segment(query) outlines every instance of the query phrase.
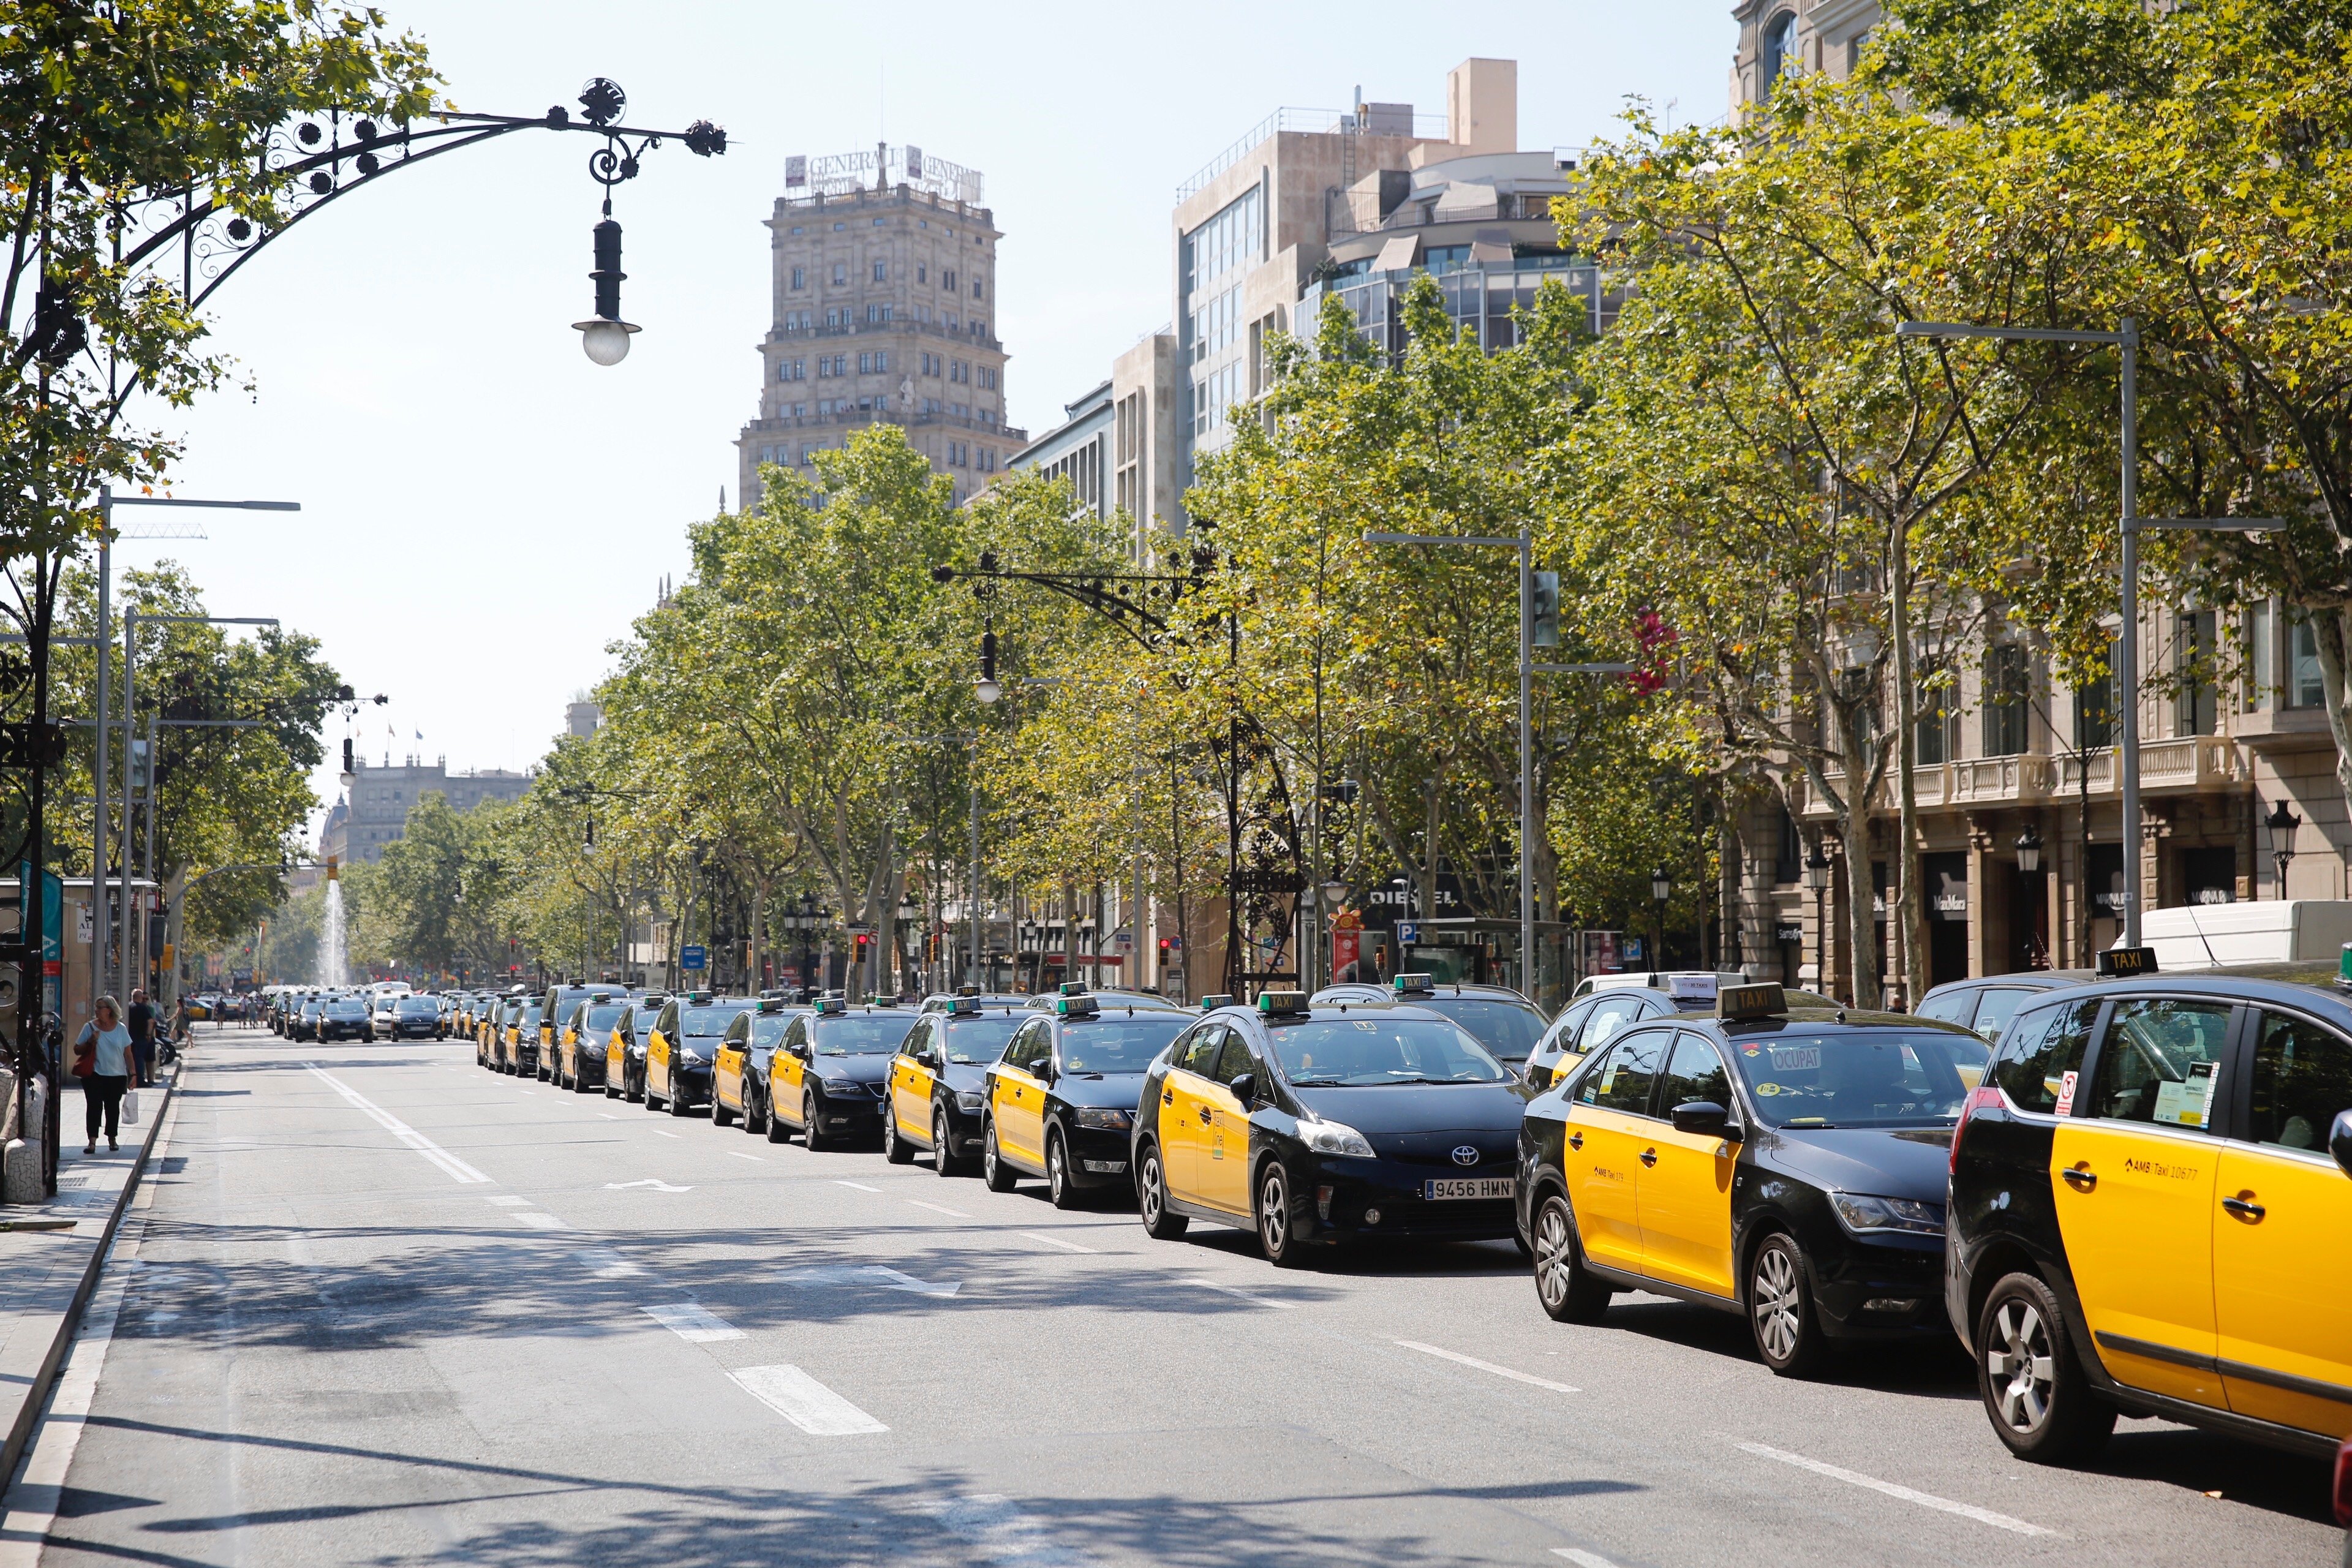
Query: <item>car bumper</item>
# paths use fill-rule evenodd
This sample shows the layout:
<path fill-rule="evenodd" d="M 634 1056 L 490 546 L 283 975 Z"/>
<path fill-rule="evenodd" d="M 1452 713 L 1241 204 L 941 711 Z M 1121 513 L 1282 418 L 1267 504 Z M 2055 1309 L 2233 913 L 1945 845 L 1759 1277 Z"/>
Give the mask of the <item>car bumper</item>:
<path fill-rule="evenodd" d="M 814 1103 L 823 1133 L 839 1136 L 879 1136 L 882 1123 L 880 1100 L 868 1097 L 851 1098 L 829 1094 L 820 1091 Z"/>
<path fill-rule="evenodd" d="M 1108 1130 L 1071 1126 L 1065 1129 L 1068 1147 L 1069 1165 L 1067 1176 L 1073 1185 L 1084 1189 L 1113 1187 L 1127 1188 L 1132 1185 L 1130 1161 L 1133 1137 L 1129 1130 Z"/>
<path fill-rule="evenodd" d="M 1836 1241 L 1809 1251 L 1816 1304 L 1825 1333 L 1842 1339 L 1892 1339 L 1948 1336 L 1953 1330 L 1946 1306 L 1944 1248 L 1941 1237 L 1894 1238 L 1882 1242 L 1859 1240 L 1841 1235 Z"/>
<path fill-rule="evenodd" d="M 1285 1162 L 1293 1182 L 1296 1234 L 1311 1240 L 1408 1237 L 1457 1239 L 1491 1239 L 1509 1237 L 1517 1230 L 1513 1197 L 1433 1200 L 1426 1196 L 1428 1181 L 1474 1173 L 1390 1160 L 1295 1156 Z M 1509 1176 L 1509 1167 L 1495 1161 L 1476 1174 Z"/>

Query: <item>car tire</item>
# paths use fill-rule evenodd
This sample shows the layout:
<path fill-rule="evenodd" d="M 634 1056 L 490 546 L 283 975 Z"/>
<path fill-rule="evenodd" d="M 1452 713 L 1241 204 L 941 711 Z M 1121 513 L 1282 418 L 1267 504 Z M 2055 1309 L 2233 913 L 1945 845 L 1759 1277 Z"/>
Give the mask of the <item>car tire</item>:
<path fill-rule="evenodd" d="M 989 1190 L 999 1193 L 1010 1193 L 1016 1189 L 1018 1175 L 1001 1158 L 992 1118 L 983 1123 L 982 1178 Z"/>
<path fill-rule="evenodd" d="M 687 1094 L 674 1082 L 671 1091 L 666 1102 L 666 1109 L 673 1118 L 682 1118 L 690 1114 L 691 1106 Z"/>
<path fill-rule="evenodd" d="M 716 1093 L 714 1085 L 711 1101 L 711 1121 L 714 1127 L 725 1128 L 733 1125 L 736 1113 L 725 1107 Z"/>
<path fill-rule="evenodd" d="M 935 1173 L 943 1177 L 961 1174 L 963 1163 L 953 1154 L 950 1129 L 950 1125 L 948 1113 L 943 1106 L 935 1110 L 932 1133 Z"/>
<path fill-rule="evenodd" d="M 803 1110 L 803 1142 L 805 1149 L 813 1152 L 822 1151 L 829 1146 L 829 1142 L 822 1131 L 818 1117 L 816 1096 L 814 1089 L 804 1089 Z"/>
<path fill-rule="evenodd" d="M 1147 1234 L 1154 1239 L 1171 1241 L 1181 1237 L 1189 1227 L 1189 1216 L 1172 1211 L 1166 1184 L 1164 1167 L 1156 1143 L 1147 1142 L 1141 1148 L 1135 1167 L 1139 1215 Z"/>
<path fill-rule="evenodd" d="M 2017 1272 L 2001 1278 L 1986 1298 L 1974 1337 L 1980 1398 L 1998 1436 L 2020 1458 L 2037 1463 L 2062 1464 L 2078 1462 L 2097 1453 L 2111 1436 L 2118 1413 L 2116 1407 L 2100 1395 L 2076 1355 L 2061 1305 L 2045 1282 L 2032 1273 Z"/>
<path fill-rule="evenodd" d="M 1048 1133 L 1045 1151 L 1046 1178 L 1048 1199 L 1055 1209 L 1066 1211 L 1080 1207 L 1080 1193 L 1071 1175 L 1065 1139 L 1057 1130 Z"/>
<path fill-rule="evenodd" d="M 1830 1350 L 1811 1295 L 1809 1269 L 1801 1246 L 1785 1231 L 1766 1235 L 1750 1258 L 1747 1296 L 1748 1315 L 1759 1356 L 1776 1375 L 1807 1378 L 1818 1371 Z"/>
<path fill-rule="evenodd" d="M 894 1104 L 886 1104 L 883 1130 L 883 1151 L 887 1163 L 901 1165 L 911 1163 L 914 1152 L 912 1146 L 899 1134 Z"/>
<path fill-rule="evenodd" d="M 632 1079 L 625 1069 L 622 1099 L 625 1103 L 642 1101 L 646 1094 L 646 1087 L 642 1077 Z"/>
<path fill-rule="evenodd" d="M 761 1096 L 762 1124 L 766 1141 L 773 1145 L 788 1142 L 789 1131 L 780 1120 L 771 1094 Z"/>
<path fill-rule="evenodd" d="M 1286 1174 L 1279 1160 L 1267 1160 L 1256 1184 L 1255 1221 L 1258 1238 L 1267 1261 L 1278 1268 L 1295 1268 L 1303 1263 L 1304 1246 L 1296 1237 Z"/>
<path fill-rule="evenodd" d="M 608 1100 L 620 1098 L 623 1091 L 614 1086 L 609 1068 L 602 1087 L 604 1094 Z"/>
<path fill-rule="evenodd" d="M 1589 1324 L 1600 1321 L 1614 1291 L 1590 1272 L 1583 1258 L 1571 1208 L 1564 1194 L 1549 1191 L 1539 1202 L 1534 1222 L 1533 1270 L 1539 1303 L 1555 1321 Z"/>

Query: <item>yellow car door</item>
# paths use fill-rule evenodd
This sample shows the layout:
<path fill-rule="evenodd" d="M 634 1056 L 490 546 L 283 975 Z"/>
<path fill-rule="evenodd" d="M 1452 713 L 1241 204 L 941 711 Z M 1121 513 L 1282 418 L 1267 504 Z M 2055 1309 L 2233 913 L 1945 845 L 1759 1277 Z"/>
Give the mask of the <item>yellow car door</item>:
<path fill-rule="evenodd" d="M 1204 1141 L 1196 1152 L 1195 1180 L 1201 1201 L 1225 1213 L 1245 1215 L 1252 1212 L 1249 1158 L 1249 1110 L 1229 1086 L 1235 1078 L 1260 1071 L 1245 1037 L 1239 1031 L 1227 1026 L 1215 1067 L 1199 1086 L 1202 1102 L 1208 1112 Z"/>
<path fill-rule="evenodd" d="M 722 1107 L 739 1113 L 743 1110 L 742 1083 L 749 1047 L 751 1015 L 743 1015 L 732 1022 L 713 1054 L 711 1094 L 714 1107 Z"/>
<path fill-rule="evenodd" d="M 893 1057 L 889 1081 L 890 1109 L 898 1137 L 919 1148 L 929 1148 L 931 1141 L 931 1110 L 937 1079 L 936 1055 L 940 1031 L 932 1019 L 926 1018 L 919 1022 Z"/>
<path fill-rule="evenodd" d="M 1044 1018 L 1034 1018 L 1023 1026 L 991 1075 L 991 1119 L 995 1130 L 999 1158 L 1042 1174 L 1044 1084 L 1037 1069 L 1050 1058 L 1052 1047 L 1051 1025 Z"/>
<path fill-rule="evenodd" d="M 796 1017 L 783 1041 L 770 1058 L 769 1115 L 796 1129 L 803 1125 L 803 1091 L 812 1048 L 807 1017 Z"/>
<path fill-rule="evenodd" d="M 1160 1144 L 1169 1193 L 1180 1201 L 1203 1204 L 1202 1170 L 1213 1111 L 1206 1098 L 1208 1073 L 1213 1071 L 1229 1030 L 1226 1025 L 1213 1022 L 1198 1026 L 1173 1056 L 1163 1081 L 1159 1117 Z"/>
<path fill-rule="evenodd" d="M 2221 1146 L 2208 1130 L 2219 1065 L 2231 1020 L 2231 1004 L 2215 999 L 2121 998 L 2110 1006 L 2087 1086 L 2078 1079 L 2071 1098 L 2063 1084 L 2052 1151 L 2052 1194 L 2068 1267 L 2103 1363 L 2120 1384 L 2219 1408 L 2226 1397 L 2211 1360 L 2216 1352 L 2214 1209 Z"/>
<path fill-rule="evenodd" d="M 1656 1107 L 1667 1119 L 1651 1131 L 1656 1163 L 1642 1167 L 1638 1184 L 1637 1218 L 1647 1275 L 1730 1300 L 1736 1293 L 1732 1238 L 1731 1192 L 1739 1148 L 1718 1133 L 1685 1133 L 1675 1129 L 1670 1115 L 1676 1105 L 1706 1101 L 1731 1110 L 1737 1107 L 1727 1068 L 1714 1045 L 1700 1034 L 1679 1032 L 1669 1053 Z"/>
<path fill-rule="evenodd" d="M 1640 1157 L 1647 1152 L 1654 1161 L 1661 1124 L 1649 1111 L 1661 1060 L 1670 1037 L 1666 1031 L 1647 1030 L 1627 1035 L 1608 1047 L 1603 1061 L 1582 1079 L 1567 1114 L 1563 1169 L 1580 1241 L 1587 1256 L 1598 1263 L 1635 1272 L 1644 1271 L 1639 1204 L 1644 1166 Z"/>
<path fill-rule="evenodd" d="M 634 1009 L 625 1009 L 607 1036 L 605 1046 L 605 1085 L 608 1097 L 622 1091 L 625 1084 L 625 1033 L 634 1016 Z"/>
<path fill-rule="evenodd" d="M 2332 1158 L 2327 1144 L 2335 1117 L 2352 1107 L 2352 1043 L 2313 1022 L 2281 1011 L 2256 1014 L 2249 1138 L 2221 1146 L 2215 1212 L 2213 1277 L 2218 1321 L 2218 1352 L 2230 1408 L 2242 1414 L 2339 1438 L 2352 1434 L 2352 1176 Z"/>

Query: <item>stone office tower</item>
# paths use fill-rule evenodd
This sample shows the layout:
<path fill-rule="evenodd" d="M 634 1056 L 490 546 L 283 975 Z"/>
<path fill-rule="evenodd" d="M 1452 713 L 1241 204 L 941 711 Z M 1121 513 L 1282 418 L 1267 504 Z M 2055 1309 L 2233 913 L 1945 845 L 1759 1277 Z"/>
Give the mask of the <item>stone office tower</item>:
<path fill-rule="evenodd" d="M 739 495 L 747 506 L 758 500 L 761 463 L 806 468 L 815 450 L 844 446 L 853 429 L 878 423 L 897 424 L 939 471 L 953 478 L 959 501 L 991 484 L 1025 434 L 1004 425 L 1003 350 L 995 333 L 997 229 L 982 200 L 981 174 L 926 156 L 919 148 L 878 145 L 869 153 L 786 160 L 785 188 L 768 220 L 773 265 L 771 328 L 761 343 L 761 390 L 757 416 L 739 436 Z"/>

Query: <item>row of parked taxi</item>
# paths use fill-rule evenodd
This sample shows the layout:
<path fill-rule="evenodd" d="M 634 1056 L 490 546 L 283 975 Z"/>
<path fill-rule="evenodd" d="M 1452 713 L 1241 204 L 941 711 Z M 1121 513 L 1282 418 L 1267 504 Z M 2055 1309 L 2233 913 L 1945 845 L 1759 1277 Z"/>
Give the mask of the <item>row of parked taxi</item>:
<path fill-rule="evenodd" d="M 1843 1342 L 1961 1338 L 1996 1433 L 2023 1458 L 2063 1461 L 2093 1452 L 2122 1416 L 2166 1416 L 2297 1451 L 2352 1454 L 2352 952 L 2341 968 L 2280 964 L 2186 975 L 2048 973 L 1973 982 L 1929 994 L 1916 1016 L 1849 1010 L 1822 996 L 1707 973 L 1597 977 L 1550 1020 L 1513 992 L 1415 977 L 1183 1007 L 1143 993 L 931 996 L 918 1006 L 558 987 L 541 995 L 471 998 L 457 1013 L 483 1066 L 632 1101 L 813 1149 L 877 1139 L 894 1163 L 928 1154 L 942 1177 L 973 1172 L 999 1191 L 1034 1178 L 1065 1207 L 1102 1191 L 1129 1196 L 1157 1239 L 1202 1222 L 1250 1230 L 1276 1267 L 1297 1267 L 1327 1245 L 1410 1238 L 1512 1238 L 1530 1259 L 1538 1303 L 1555 1320 L 1594 1321 L 1621 1292 L 1664 1295 L 1740 1316 L 1776 1373 L 1811 1373 Z"/>

